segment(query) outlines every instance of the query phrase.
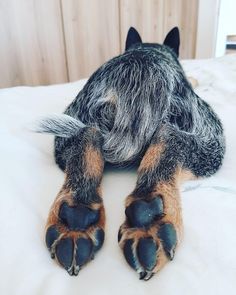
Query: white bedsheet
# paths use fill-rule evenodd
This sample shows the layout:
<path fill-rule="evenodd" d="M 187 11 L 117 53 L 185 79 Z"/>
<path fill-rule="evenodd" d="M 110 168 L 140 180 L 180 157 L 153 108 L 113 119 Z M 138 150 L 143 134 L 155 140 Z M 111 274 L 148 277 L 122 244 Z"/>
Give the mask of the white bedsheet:
<path fill-rule="evenodd" d="M 62 112 L 75 96 L 85 81 L 44 87 L 19 87 L 0 90 L 0 133 L 1 137 L 0 152 L 0 183 L 1 188 L 0 225 L 0 294 L 5 295 L 9 294 L 26 295 L 31 294 L 84 295 L 103 294 L 142 295 L 227 294 L 236 294 L 236 134 L 236 55 L 216 59 L 189 61 L 182 62 L 188 75 L 198 79 L 199 87 L 195 90 L 199 95 L 212 105 L 221 118 L 225 128 L 227 148 L 223 167 L 216 175 L 208 179 L 186 183 L 182 189 L 182 202 L 185 231 L 184 239 L 176 254 L 175 259 L 148 282 L 139 281 L 137 275 L 126 263 L 117 243 L 117 234 L 119 226 L 124 221 L 124 199 L 134 186 L 136 175 L 131 172 L 110 171 L 106 173 L 102 184 L 107 217 L 106 236 L 105 244 L 94 260 L 75 277 L 71 277 L 51 259 L 44 243 L 44 227 L 49 208 L 63 182 L 63 174 L 55 164 L 53 157 L 53 140 L 51 136 L 31 133 L 26 129 L 33 121 L 42 115 Z"/>

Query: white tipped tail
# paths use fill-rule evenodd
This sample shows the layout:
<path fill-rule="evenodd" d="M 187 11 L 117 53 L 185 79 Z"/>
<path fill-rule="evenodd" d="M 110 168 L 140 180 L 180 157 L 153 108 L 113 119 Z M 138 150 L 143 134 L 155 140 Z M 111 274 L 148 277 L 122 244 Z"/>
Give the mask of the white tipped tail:
<path fill-rule="evenodd" d="M 86 127 L 87 126 L 80 121 L 72 117 L 65 114 L 62 114 L 58 115 L 51 115 L 51 116 L 40 119 L 36 124 L 37 126 L 32 130 L 38 133 L 48 133 L 61 137 L 71 137 L 75 135 L 82 128 Z"/>

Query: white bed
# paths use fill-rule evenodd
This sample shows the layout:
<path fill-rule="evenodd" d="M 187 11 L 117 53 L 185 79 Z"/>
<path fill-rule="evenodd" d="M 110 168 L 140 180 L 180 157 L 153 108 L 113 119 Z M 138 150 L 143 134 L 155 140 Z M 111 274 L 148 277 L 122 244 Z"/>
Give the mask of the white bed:
<path fill-rule="evenodd" d="M 117 234 L 119 226 L 124 218 L 124 199 L 134 186 L 136 176 L 133 172 L 110 171 L 106 173 L 102 184 L 107 217 L 106 236 L 105 244 L 94 260 L 75 277 L 71 277 L 51 259 L 44 243 L 44 227 L 49 208 L 63 182 L 63 174 L 56 165 L 53 158 L 53 137 L 46 135 L 34 134 L 28 130 L 34 120 L 43 115 L 62 112 L 75 96 L 86 80 L 67 84 L 42 87 L 18 87 L 0 90 L 0 131 L 1 137 L 0 168 L 1 196 L 0 217 L 0 294 L 5 295 L 9 294 L 26 295 L 31 294 L 83 295 L 104 294 L 141 295 L 215 294 L 236 294 L 236 129 L 236 54 L 220 58 L 205 60 L 182 61 L 188 75 L 197 78 L 199 85 L 195 90 L 199 95 L 212 105 L 224 123 L 227 145 L 226 154 L 223 166 L 216 175 L 208 179 L 186 183 L 182 188 L 182 202 L 185 231 L 184 240 L 175 257 L 162 271 L 147 282 L 139 281 L 137 275 L 126 263 L 117 243 Z"/>

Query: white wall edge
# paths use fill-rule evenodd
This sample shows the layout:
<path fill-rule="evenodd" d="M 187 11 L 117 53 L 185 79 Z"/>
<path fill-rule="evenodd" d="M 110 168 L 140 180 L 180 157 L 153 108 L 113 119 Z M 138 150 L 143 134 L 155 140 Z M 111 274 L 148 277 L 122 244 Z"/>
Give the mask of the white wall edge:
<path fill-rule="evenodd" d="M 199 0 L 198 17 L 197 29 L 196 50 L 196 58 L 201 59 L 214 57 L 216 48 L 216 42 L 218 26 L 219 14 L 220 4 L 220 0 Z"/>

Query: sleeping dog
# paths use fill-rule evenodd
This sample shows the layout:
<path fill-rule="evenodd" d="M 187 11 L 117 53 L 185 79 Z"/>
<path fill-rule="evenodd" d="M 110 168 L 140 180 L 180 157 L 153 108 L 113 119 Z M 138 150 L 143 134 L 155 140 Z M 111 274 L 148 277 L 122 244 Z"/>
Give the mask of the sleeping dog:
<path fill-rule="evenodd" d="M 89 79 L 72 103 L 67 107 L 64 114 L 43 120 L 38 131 L 55 134 L 55 161 L 65 173 L 65 181 L 51 208 L 46 227 L 46 244 L 52 256 L 72 275 L 77 275 L 82 267 L 90 261 L 102 246 L 104 238 L 105 215 L 100 187 L 105 163 L 120 167 L 134 165 L 138 165 L 136 186 L 126 199 L 125 208 L 126 218 L 118 233 L 118 241 L 127 262 L 139 275 L 140 279 L 148 280 L 168 262 L 174 258 L 176 249 L 181 239 L 183 228 L 179 187 L 182 181 L 212 175 L 218 170 L 222 163 L 225 149 L 225 143 L 221 122 L 210 106 L 197 95 L 188 81 L 178 60 L 179 46 L 179 31 L 176 27 L 168 33 L 163 44 L 142 43 L 141 37 L 134 28 L 130 28 L 127 36 L 125 52 L 102 65 Z"/>

